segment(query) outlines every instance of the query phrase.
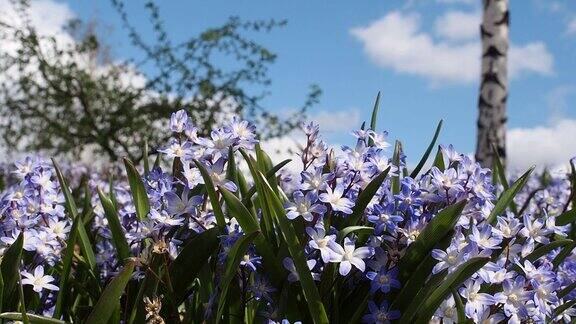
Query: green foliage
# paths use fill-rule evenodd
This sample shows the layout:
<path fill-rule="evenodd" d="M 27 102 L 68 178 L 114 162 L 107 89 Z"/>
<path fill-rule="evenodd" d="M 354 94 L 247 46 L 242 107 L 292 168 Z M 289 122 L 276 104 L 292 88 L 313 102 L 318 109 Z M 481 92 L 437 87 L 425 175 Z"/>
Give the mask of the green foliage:
<path fill-rule="evenodd" d="M 14 44 L 17 50 L 0 50 L 0 68 L 3 78 L 0 88 L 0 112 L 12 117 L 4 120 L 0 133 L 8 148 L 30 151 L 46 150 L 53 155 L 71 155 L 77 158 L 84 152 L 104 154 L 112 160 L 127 156 L 134 161 L 140 161 L 146 153 L 140 150 L 147 141 L 154 150 L 171 135 L 165 130 L 170 113 L 183 109 L 187 111 L 202 134 L 208 134 L 220 119 L 231 111 L 259 124 L 267 136 L 277 136 L 285 134 L 298 126 L 308 108 L 317 103 L 321 90 L 313 84 L 300 109 L 286 118 L 274 114 L 262 107 L 262 99 L 267 95 L 270 82 L 268 69 L 277 56 L 253 38 L 254 33 L 267 33 L 284 26 L 286 21 L 243 21 L 233 16 L 220 26 L 211 28 L 178 42 L 173 41 L 166 31 L 158 8 L 153 1 L 146 1 L 145 5 L 154 33 L 154 41 L 148 42 L 132 24 L 121 0 L 111 0 L 121 19 L 125 31 L 139 54 L 134 58 L 119 59 L 111 56 L 105 40 L 110 36 L 103 33 L 97 22 L 71 21 L 67 29 L 73 41 L 47 34 L 31 25 L 29 2 L 25 0 L 15 0 L 13 6 L 19 17 L 0 17 L 0 39 L 5 43 Z M 226 59 L 235 61 L 234 65 L 226 64 Z M 12 24 L 18 20 L 23 24 Z"/>
<path fill-rule="evenodd" d="M 489 223 L 493 223 L 496 219 L 496 217 L 505 211 L 510 204 L 514 204 L 513 200 L 516 195 L 524 186 L 528 180 L 530 175 L 534 169 L 534 166 L 527 171 L 519 178 L 507 189 L 502 193 L 497 201 L 495 206 L 492 210 L 487 220 Z"/>
<path fill-rule="evenodd" d="M 131 278 L 135 266 L 134 262 L 130 262 L 125 265 L 123 270 L 109 283 L 98 300 L 92 311 L 86 321 L 87 324 L 106 324 L 116 308 L 120 307 L 120 298 L 124 293 L 125 288 Z"/>
<path fill-rule="evenodd" d="M 133 200 L 138 218 L 142 220 L 145 219 L 150 211 L 150 205 L 146 190 L 142 179 L 139 173 L 136 169 L 133 163 L 129 159 L 123 158 L 124 162 L 132 195 Z"/>
<path fill-rule="evenodd" d="M 380 244 L 388 252 L 391 268 L 396 268 L 401 286 L 384 294 L 374 293 L 368 280 L 355 280 L 365 274 L 360 271 L 341 277 L 335 262 L 325 262 L 320 275 L 317 266 L 309 266 L 310 256 L 304 248 L 309 240 L 305 228 L 310 225 L 298 217 L 291 220 L 286 217 L 287 204 L 291 202 L 280 183 L 278 172 L 289 160 L 274 165 L 268 155 L 257 145 L 252 156 L 244 148 L 230 149 L 225 173 L 214 173 L 209 163 L 198 160 L 189 163 L 198 169 L 204 182 L 189 190 L 193 196 L 201 196 L 202 212 L 214 213 L 217 227 L 207 228 L 188 210 L 182 212 L 183 217 L 199 226 L 198 231 L 182 226 L 167 227 L 170 232 L 182 231 L 178 255 L 173 257 L 171 248 L 162 231 L 135 239 L 125 231 L 118 215 L 120 209 L 111 180 L 108 194 L 98 187 L 96 191 L 108 226 L 106 230 L 117 257 L 112 276 L 97 267 L 92 242 L 96 242 L 88 214 L 92 212 L 90 192 L 85 181 L 79 185 L 82 190 L 71 190 L 59 166 L 54 161 L 54 168 L 64 197 L 66 213 L 72 224 L 61 259 L 47 271 L 59 280 L 53 319 L 34 314 L 41 300 L 29 288 L 21 286 L 20 265 L 30 256 L 23 248 L 24 237 L 20 235 L 4 253 L 0 266 L 0 318 L 35 323 L 141 323 L 159 318 L 168 323 L 259 323 L 268 310 L 266 299 L 248 295 L 258 280 L 269 280 L 278 298 L 274 311 L 290 321 L 358 323 L 364 315 L 369 301 L 380 302 L 385 298 L 390 304 L 389 310 L 400 310 L 400 323 L 428 323 L 440 304 L 449 296 L 453 297 L 459 322 L 466 322 L 464 301 L 457 290 L 492 258 L 473 257 L 448 269 L 431 272 L 438 262 L 431 254 L 434 249 L 444 250 L 452 241 L 464 211 L 476 202 L 471 199 L 432 200 L 426 206 L 421 225 L 413 235 L 404 234 L 396 239 L 410 240 L 403 251 L 392 251 L 394 237 Z M 355 198 L 352 214 L 342 217 L 333 210 L 326 211 L 325 228 L 333 228 L 337 244 L 352 239 L 366 250 L 368 238 L 376 231 L 367 212 L 371 203 L 381 203 L 385 198 L 382 188 L 398 193 L 406 171 L 391 176 L 389 167 L 353 189 Z M 125 157 L 126 180 L 131 193 L 125 199 L 134 201 L 137 225 L 147 226 L 150 209 L 168 203 L 149 193 L 154 181 L 142 177 L 133 163 Z M 536 244 L 535 250 L 520 261 L 534 261 L 559 249 L 551 263 L 556 270 L 576 246 L 574 239 L 555 237 L 548 244 Z M 514 209 L 513 201 L 528 180 L 530 169 L 502 192 L 488 220 Z M 440 122 L 429 146 L 413 173 L 418 174 L 434 148 L 442 123 Z M 261 272 L 251 272 L 241 263 L 248 263 L 254 250 L 259 258 L 258 267 Z M 571 210 L 557 217 L 557 224 L 573 224 L 575 217 Z M 181 180 L 184 164 L 177 158 L 172 167 L 173 177 Z M 402 145 L 397 141 L 392 161 L 394 165 L 401 166 Z M 564 300 L 554 310 L 558 314 L 574 306 L 573 302 Z M 492 260 L 509 248 L 510 241 L 503 240 L 502 248 L 493 251 Z M 439 149 L 435 161 L 437 167 L 445 169 L 443 152 Z M 567 296 L 576 286 L 571 284 L 558 292 L 559 297 Z M 223 178 L 236 184 L 237 192 L 228 191 Z M 83 190 L 84 199 L 81 213 L 75 203 Z M 249 173 L 239 167 L 239 157 L 244 157 Z M 173 190 L 182 193 L 182 183 L 173 181 Z M 506 182 L 503 170 L 497 165 L 499 181 Z M 238 225 L 242 231 L 234 232 L 228 229 Z M 500 289 L 487 284 L 481 289 Z M 293 268 L 284 265 L 291 259 Z M 144 167 L 145 174 L 151 169 L 149 165 Z"/>

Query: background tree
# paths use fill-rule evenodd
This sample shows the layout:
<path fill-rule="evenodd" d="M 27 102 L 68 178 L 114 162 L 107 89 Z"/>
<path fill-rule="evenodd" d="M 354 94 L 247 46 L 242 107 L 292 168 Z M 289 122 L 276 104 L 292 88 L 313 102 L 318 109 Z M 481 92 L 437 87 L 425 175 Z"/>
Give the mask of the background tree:
<path fill-rule="evenodd" d="M 483 0 L 483 6 L 484 10 L 481 28 L 482 52 L 481 79 L 479 101 L 479 112 L 477 126 L 477 141 L 475 157 L 478 162 L 485 167 L 493 167 L 494 159 L 493 144 L 504 163 L 506 158 L 506 106 L 508 94 L 507 65 L 509 42 L 509 19 L 508 0 Z"/>
<path fill-rule="evenodd" d="M 243 21 L 234 16 L 221 26 L 209 29 L 182 42 L 174 43 L 165 30 L 157 7 L 152 1 L 145 3 L 155 35 L 153 42 L 147 43 L 130 23 L 122 1 L 112 0 L 113 4 L 121 16 L 126 31 L 135 46 L 143 52 L 142 60 L 128 59 L 120 62 L 111 59 L 94 25 L 75 20 L 70 23 L 68 30 L 76 39 L 69 42 L 37 31 L 30 21 L 28 1 L 21 0 L 12 2 L 19 16 L 17 23 L 0 19 L 0 38 L 4 44 L 14 44 L 0 54 L 0 111 L 5 118 L 1 119 L 0 134 L 8 148 L 29 151 L 47 151 L 52 155 L 67 154 L 77 158 L 84 152 L 104 153 L 113 160 L 126 155 L 138 161 L 145 138 L 154 147 L 170 136 L 165 129 L 169 115 L 180 109 L 186 109 L 201 133 L 206 134 L 218 123 L 232 114 L 237 114 L 258 124 L 265 129 L 264 136 L 280 136 L 297 127 L 309 107 L 317 102 L 321 90 L 313 85 L 301 108 L 289 116 L 280 117 L 262 107 L 262 100 L 268 93 L 267 88 L 270 83 L 268 68 L 276 59 L 276 55 L 250 37 L 255 32 L 267 32 L 284 25 L 285 21 Z M 235 64 L 224 64 L 224 59 L 233 60 Z"/>

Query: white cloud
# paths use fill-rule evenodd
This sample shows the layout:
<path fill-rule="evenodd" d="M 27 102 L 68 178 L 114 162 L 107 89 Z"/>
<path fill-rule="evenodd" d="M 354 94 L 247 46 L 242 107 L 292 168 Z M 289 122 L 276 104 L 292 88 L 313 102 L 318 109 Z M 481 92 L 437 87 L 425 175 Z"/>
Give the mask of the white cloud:
<path fill-rule="evenodd" d="M 530 128 L 513 128 L 508 131 L 507 138 L 507 154 L 509 159 L 509 163 L 512 170 L 522 170 L 534 165 L 541 167 L 547 166 L 552 167 L 567 164 L 569 160 L 576 155 L 576 141 L 570 139 L 576 138 L 576 120 L 572 119 L 564 119 L 547 126 L 541 126 Z"/>
<path fill-rule="evenodd" d="M 546 45 L 541 42 L 534 42 L 521 46 L 517 46 L 511 45 L 509 53 L 509 72 L 512 77 L 527 73 L 534 73 L 542 75 L 549 75 L 553 73 L 553 56 L 547 49 Z"/>
<path fill-rule="evenodd" d="M 449 11 L 437 19 L 434 26 L 435 30 L 438 35 L 447 39 L 458 40 L 463 40 L 476 39 L 480 31 L 481 16 L 480 12 Z"/>
<path fill-rule="evenodd" d="M 570 35 L 576 35 L 576 16 L 569 21 L 567 28 L 566 33 Z"/>
<path fill-rule="evenodd" d="M 320 128 L 323 133 L 340 133 L 357 129 L 361 126 L 360 114 L 359 110 L 354 108 L 355 109 L 339 110 L 335 111 L 329 110 L 322 110 L 311 116 L 309 119 L 319 124 Z"/>
<path fill-rule="evenodd" d="M 295 132 L 279 138 L 267 139 L 261 143 L 262 149 L 269 154 L 273 162 L 276 164 L 286 159 L 293 159 L 287 166 L 287 169 L 294 171 L 302 170 L 302 164 L 299 158 L 300 157 L 295 154 L 301 151 L 302 145 L 305 145 L 306 139 L 303 133 L 295 131 Z"/>
<path fill-rule="evenodd" d="M 65 29 L 68 22 L 76 16 L 74 14 L 67 4 L 57 2 L 49 0 L 38 0 L 36 1 L 31 1 L 28 12 L 31 26 L 35 28 L 39 35 L 46 36 L 53 36 L 60 42 L 69 42 L 74 40 Z M 15 26 L 20 26 L 24 23 L 15 8 L 11 0 L 0 0 L 0 21 Z M 6 50 L 6 44 L 3 44 L 3 50 Z"/>
<path fill-rule="evenodd" d="M 365 52 L 380 67 L 392 69 L 397 72 L 419 76 L 427 79 L 435 86 L 447 83 L 469 84 L 479 80 L 481 46 L 478 35 L 473 39 L 454 43 L 454 38 L 470 37 L 472 28 L 478 28 L 478 21 L 471 18 L 470 13 L 463 13 L 457 14 L 453 11 L 447 13 L 453 17 L 440 16 L 436 21 L 437 31 L 440 37 L 434 38 L 432 34 L 422 30 L 419 14 L 394 11 L 367 26 L 352 29 L 350 33 L 363 43 Z M 548 74 L 552 73 L 553 67 L 553 58 L 543 43 L 536 42 L 520 46 L 511 45 L 510 54 L 510 76 L 514 77 L 525 73 Z M 457 34 L 453 26 L 448 26 L 447 21 L 454 25 L 457 17 L 464 18 L 460 23 L 461 29 L 466 30 Z"/>

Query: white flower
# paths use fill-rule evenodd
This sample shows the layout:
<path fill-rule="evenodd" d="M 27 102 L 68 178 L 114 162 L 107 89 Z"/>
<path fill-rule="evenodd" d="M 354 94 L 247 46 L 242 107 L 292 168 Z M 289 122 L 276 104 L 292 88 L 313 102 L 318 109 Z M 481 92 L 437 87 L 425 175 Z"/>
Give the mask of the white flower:
<path fill-rule="evenodd" d="M 328 186 L 325 193 L 320 194 L 319 197 L 320 201 L 330 204 L 335 211 L 340 211 L 346 214 L 352 214 L 352 207 L 354 207 L 354 202 L 347 198 L 343 197 L 344 193 L 344 186 L 340 184 L 333 190 Z"/>
<path fill-rule="evenodd" d="M 37 266 L 34 271 L 34 274 L 30 273 L 26 271 L 23 271 L 22 274 L 25 278 L 22 279 L 22 285 L 33 285 L 33 290 L 39 293 L 44 289 L 58 291 L 60 288 L 50 283 L 55 280 L 53 276 L 48 275 L 44 275 L 44 270 L 42 266 Z"/>
<path fill-rule="evenodd" d="M 306 233 L 313 239 L 309 241 L 309 246 L 315 249 L 320 250 L 321 254 L 322 260 L 327 263 L 332 259 L 333 250 L 329 246 L 330 242 L 334 242 L 336 235 L 326 235 L 324 228 L 321 226 L 315 228 L 309 227 L 306 228 Z"/>
<path fill-rule="evenodd" d="M 355 243 L 351 240 L 349 238 L 345 238 L 343 247 L 338 244 L 334 241 L 330 241 L 329 245 L 333 252 L 331 262 L 340 262 L 339 273 L 345 277 L 350 271 L 353 264 L 357 269 L 363 272 L 365 269 L 365 264 L 363 260 L 370 257 L 374 254 L 374 249 L 370 247 L 361 247 L 357 249 L 355 247 Z"/>

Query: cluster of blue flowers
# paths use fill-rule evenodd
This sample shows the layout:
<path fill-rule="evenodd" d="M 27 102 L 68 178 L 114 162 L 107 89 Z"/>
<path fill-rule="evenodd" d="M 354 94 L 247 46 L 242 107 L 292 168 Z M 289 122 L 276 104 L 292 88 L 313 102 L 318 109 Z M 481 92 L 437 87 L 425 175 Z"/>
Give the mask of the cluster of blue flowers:
<path fill-rule="evenodd" d="M 458 322 L 455 296 L 462 300 L 466 317 L 476 322 L 542 322 L 549 320 L 570 322 L 576 314 L 573 307 L 558 315 L 556 309 L 576 297 L 571 288 L 576 281 L 576 254 L 562 249 L 562 245 L 543 253 L 534 253 L 540 248 L 574 234 L 570 225 L 558 226 L 555 218 L 571 208 L 570 202 L 574 194 L 567 176 L 533 177 L 515 198 L 516 213 L 506 210 L 491 223 L 488 219 L 503 188 L 493 184 L 493 173 L 462 154 L 457 153 L 452 146 L 442 147 L 443 167 L 435 166 L 416 178 L 408 177 L 406 169 L 406 157 L 399 151 L 393 163 L 386 132 L 359 130 L 353 133 L 356 144 L 350 147 L 344 146 L 338 154 L 321 139 L 318 126 L 311 123 L 303 126 L 306 139 L 298 158 L 302 167 L 298 172 L 282 172 L 278 183 L 286 194 L 285 217 L 302 229 L 303 251 L 313 278 L 318 281 L 331 269 L 336 269 L 339 285 L 350 286 L 368 283 L 370 298 L 363 321 L 371 323 L 386 323 L 401 318 L 402 314 L 392 306 L 388 296 L 400 290 L 404 283 L 399 280 L 398 263 L 406 251 L 432 219 L 447 206 L 466 200 L 466 204 L 454 229 L 454 235 L 446 248 L 432 250 L 431 257 L 437 261 L 430 274 L 451 273 L 473 257 L 491 257 L 490 261 L 472 276 L 440 305 L 432 321 L 447 323 Z M 112 187 L 122 227 L 133 254 L 145 259 L 161 246 L 173 259 L 178 255 L 186 238 L 216 226 L 217 222 L 208 197 L 195 189 L 205 182 L 194 161 L 202 162 L 215 186 L 237 193 L 239 184 L 227 178 L 227 164 L 239 149 L 254 150 L 258 142 L 254 127 L 248 122 L 235 119 L 205 137 L 200 136 L 185 112 L 180 110 L 171 117 L 170 130 L 175 134 L 168 144 L 158 150 L 171 166 L 176 159 L 182 171 L 176 176 L 157 165 L 143 178 L 151 206 L 149 216 L 143 220 L 137 217 L 127 180 L 117 180 Z M 42 161 L 29 158 L 16 164 L 14 172 L 21 181 L 5 191 L 1 203 L 2 248 L 9 246 L 22 231 L 25 239 L 24 249 L 34 256 L 23 265 L 23 284 L 30 285 L 46 299 L 57 289 L 53 276 L 45 275 L 45 268 L 53 267 L 60 259 L 63 245 L 71 226 L 63 207 L 63 197 L 51 167 Z M 284 316 L 277 311 L 281 291 L 271 283 L 256 248 L 252 245 L 240 261 L 242 275 L 237 278 L 252 298 L 265 304 L 261 315 L 273 322 L 281 322 Z M 91 224 L 96 246 L 97 260 L 103 279 L 116 275 L 120 267 L 105 214 L 97 195 L 92 195 L 93 220 Z M 351 232 L 340 238 L 339 231 L 349 218 L 358 213 L 355 209 L 359 195 L 371 181 L 385 170 L 389 170 L 386 179 L 363 211 L 359 211 L 362 223 L 373 228 L 370 235 Z M 224 263 L 232 246 L 243 232 L 235 218 L 229 218 L 220 239 L 219 264 Z M 97 174 L 91 174 L 88 184 L 93 193 L 98 188 L 110 193 L 109 181 Z M 291 284 L 296 285 L 300 279 L 293 260 L 287 256 L 282 262 Z M 215 294 L 205 308 L 206 317 L 214 313 Z"/>

